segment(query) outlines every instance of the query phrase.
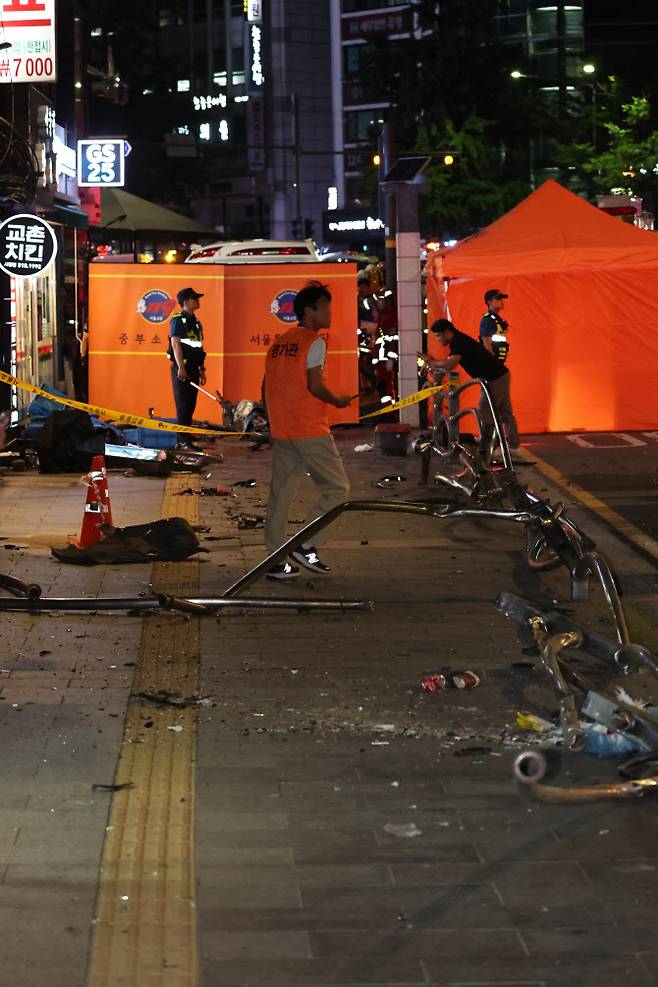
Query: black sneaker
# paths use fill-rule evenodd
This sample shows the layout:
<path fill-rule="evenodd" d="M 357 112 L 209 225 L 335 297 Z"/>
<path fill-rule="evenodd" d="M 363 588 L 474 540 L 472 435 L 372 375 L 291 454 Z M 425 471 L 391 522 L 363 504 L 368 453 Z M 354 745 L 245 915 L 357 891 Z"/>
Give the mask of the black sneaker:
<path fill-rule="evenodd" d="M 266 575 L 267 578 L 273 580 L 287 580 L 295 578 L 300 575 L 300 571 L 297 567 L 286 562 L 286 563 L 275 565 Z"/>
<path fill-rule="evenodd" d="M 326 575 L 331 571 L 331 567 L 321 562 L 317 555 L 315 547 L 309 547 L 307 550 L 301 547 L 291 552 L 291 557 L 306 568 L 315 573 L 321 575 Z"/>

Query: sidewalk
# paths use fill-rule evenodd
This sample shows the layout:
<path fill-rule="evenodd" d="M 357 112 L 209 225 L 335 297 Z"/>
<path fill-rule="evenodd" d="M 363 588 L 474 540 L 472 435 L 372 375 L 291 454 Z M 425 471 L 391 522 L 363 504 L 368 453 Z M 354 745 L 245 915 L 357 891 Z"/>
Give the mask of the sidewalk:
<path fill-rule="evenodd" d="M 198 711 L 195 840 L 180 848 L 181 863 L 196 856 L 199 982 L 206 987 L 313 987 L 317 985 L 497 985 L 501 987 L 655 984 L 658 976 L 655 808 L 650 801 L 624 806 L 544 807 L 525 802 L 512 784 L 511 763 L 519 748 L 508 737 L 519 708 L 550 716 L 556 705 L 545 675 L 529 666 L 515 629 L 492 605 L 501 589 L 569 606 L 565 573 L 530 574 L 522 558 L 522 531 L 514 526 L 374 514 L 342 516 L 323 555 L 334 568 L 331 576 L 252 588 L 259 595 L 373 599 L 375 613 L 232 612 L 201 621 L 199 694 L 213 699 Z M 3 744 L 2 985 L 84 985 L 108 807 L 140 793 L 91 793 L 93 782 L 112 782 L 122 742 L 123 723 L 145 620 L 117 615 L 11 616 L 7 620 L 0 727 Z M 137 595 L 148 588 L 149 566 L 68 568 L 49 559 L 45 545 L 78 525 L 84 493 L 73 478 L 11 476 L 1 485 L 2 535 L 29 548 L 5 552 L 4 570 L 42 582 L 45 595 Z M 201 542 L 210 552 L 198 566 L 201 592 L 218 594 L 263 556 L 262 530 L 238 530 L 236 514 L 263 514 L 271 454 L 225 444 L 226 460 L 203 485 L 256 478 L 256 488 L 235 488 L 236 499 L 194 498 L 213 539 Z M 356 498 L 411 499 L 428 494 L 416 485 L 421 462 L 353 453 L 362 435 L 348 431 L 338 437 Z M 136 914 L 137 939 L 125 948 L 144 958 L 146 971 L 114 981 L 91 978 L 94 984 L 193 984 L 196 970 L 177 967 L 173 955 L 157 970 L 154 928 L 167 938 L 167 901 L 156 920 Z M 163 482 L 110 475 L 115 523 L 135 523 L 160 516 Z M 473 692 L 422 693 L 421 677 L 447 667 L 481 673 L 482 684 Z M 614 765 L 586 756 L 564 756 L 570 783 L 613 777 Z M 641 597 L 647 565 L 627 550 L 612 559 Z M 583 621 L 604 628 L 603 607 L 596 599 L 578 609 Z M 392 492 L 372 485 L 381 475 L 399 472 L 408 479 Z M 624 681 L 632 695 L 649 696 L 647 681 Z M 309 484 L 292 513 L 300 520 L 312 490 Z M 182 733 L 167 734 L 172 746 L 188 737 L 188 720 Z M 449 489 L 432 488 L 436 500 L 450 499 Z M 140 743 L 153 743 L 153 731 L 144 730 Z M 537 489 L 547 484 L 529 471 Z"/>

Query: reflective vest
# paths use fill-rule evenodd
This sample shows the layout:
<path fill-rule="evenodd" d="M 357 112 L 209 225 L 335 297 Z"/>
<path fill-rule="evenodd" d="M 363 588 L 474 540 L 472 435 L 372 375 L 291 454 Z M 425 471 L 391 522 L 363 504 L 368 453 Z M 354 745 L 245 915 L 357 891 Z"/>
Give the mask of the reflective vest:
<path fill-rule="evenodd" d="M 481 330 L 484 319 L 489 319 L 493 323 L 494 333 L 488 337 L 492 340 L 492 344 L 494 355 L 504 364 L 507 358 L 509 350 L 509 343 L 506 335 L 508 328 L 508 323 L 499 316 L 489 310 L 483 316 L 481 322 Z M 483 338 L 480 333 L 479 341 L 483 344 Z"/>
<path fill-rule="evenodd" d="M 206 355 L 203 349 L 203 329 L 201 324 L 192 313 L 181 312 L 172 319 L 170 325 L 170 333 L 167 354 L 170 361 L 175 362 L 172 345 L 172 335 L 171 330 L 181 328 L 184 332 L 175 334 L 182 344 L 185 365 L 200 367 L 204 365 Z"/>
<path fill-rule="evenodd" d="M 318 334 L 312 330 L 301 327 L 293 327 L 270 346 L 266 356 L 265 379 L 266 403 L 272 439 L 292 439 L 315 438 L 330 434 L 326 404 L 308 391 L 307 372 L 307 357 L 310 346 L 318 339 Z"/>

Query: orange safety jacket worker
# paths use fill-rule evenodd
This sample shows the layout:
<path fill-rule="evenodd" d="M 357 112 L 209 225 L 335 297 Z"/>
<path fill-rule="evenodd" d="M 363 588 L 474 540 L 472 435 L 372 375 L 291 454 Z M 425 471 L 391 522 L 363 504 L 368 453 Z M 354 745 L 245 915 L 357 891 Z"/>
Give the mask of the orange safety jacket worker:
<path fill-rule="evenodd" d="M 271 435 L 274 440 L 316 438 L 330 434 L 326 403 L 314 396 L 308 389 L 307 364 L 308 351 L 313 343 L 320 338 L 327 338 L 306 327 L 294 327 L 281 336 L 269 349 L 266 357 L 265 380 L 265 394 Z"/>

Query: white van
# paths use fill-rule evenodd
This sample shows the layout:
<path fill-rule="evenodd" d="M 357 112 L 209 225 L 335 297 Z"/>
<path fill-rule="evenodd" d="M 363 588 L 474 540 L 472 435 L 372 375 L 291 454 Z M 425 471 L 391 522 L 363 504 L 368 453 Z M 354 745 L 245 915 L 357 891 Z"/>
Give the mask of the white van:
<path fill-rule="evenodd" d="M 263 240 L 220 242 L 204 246 L 194 245 L 185 263 L 205 263 L 228 264 L 253 263 L 314 263 L 319 260 L 313 240 L 297 241 L 277 241 Z"/>

